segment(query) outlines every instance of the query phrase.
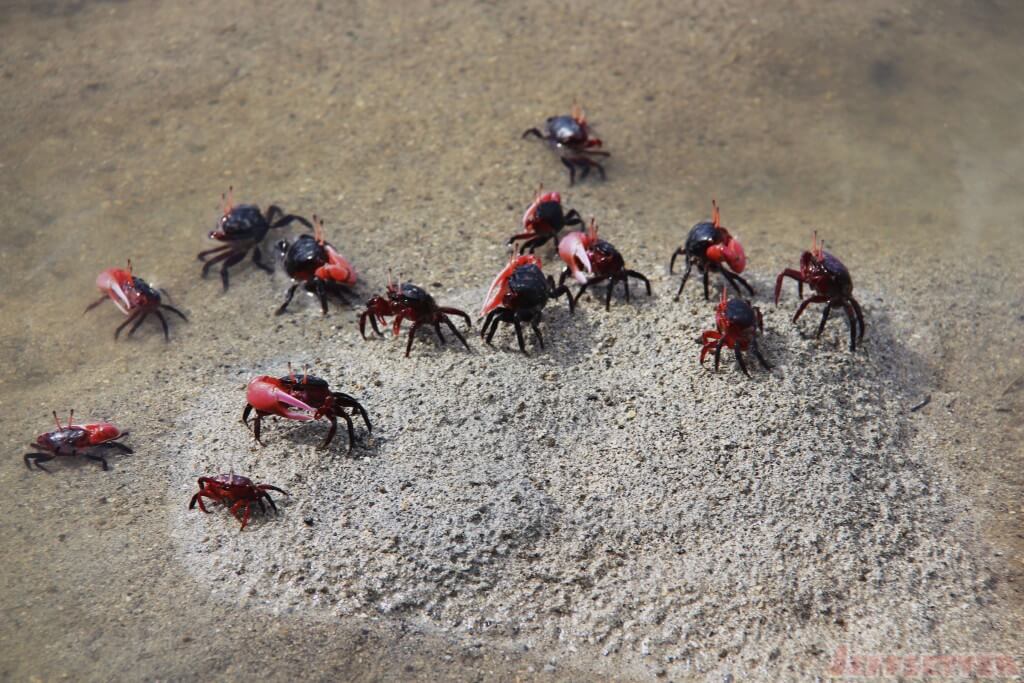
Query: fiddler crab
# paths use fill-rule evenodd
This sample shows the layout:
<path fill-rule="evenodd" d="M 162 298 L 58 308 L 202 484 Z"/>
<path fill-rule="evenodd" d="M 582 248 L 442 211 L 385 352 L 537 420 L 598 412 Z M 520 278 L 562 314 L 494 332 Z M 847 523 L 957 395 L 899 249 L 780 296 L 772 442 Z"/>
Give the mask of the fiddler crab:
<path fill-rule="evenodd" d="M 355 438 L 354 425 L 348 410 L 359 414 L 365 422 L 368 432 L 373 430 L 366 411 L 356 398 L 344 393 L 331 391 L 328 381 L 306 373 L 296 374 L 289 363 L 289 374 L 278 378 L 264 375 L 256 377 L 249 382 L 246 395 L 247 403 L 242 416 L 243 423 L 248 427 L 250 414 L 255 411 L 256 415 L 251 428 L 257 443 L 261 443 L 261 422 L 264 417 L 272 415 L 295 421 L 313 421 L 323 418 L 329 420 L 331 426 L 320 450 L 326 449 L 334 437 L 337 430 L 337 421 L 339 417 L 347 422 L 349 441 L 347 450 L 351 450 Z"/>
<path fill-rule="evenodd" d="M 778 304 L 784 278 L 788 277 L 798 281 L 798 293 L 802 300 L 793 318 L 795 324 L 810 303 L 826 303 L 816 336 L 820 337 L 833 308 L 843 308 L 847 317 L 850 334 L 850 350 L 855 352 L 857 342 L 863 338 L 865 327 L 864 317 L 859 303 L 852 295 L 853 285 L 850 273 L 840 260 L 824 250 L 824 244 L 819 244 L 815 231 L 811 250 L 802 253 L 799 270 L 786 269 L 777 276 L 774 300 Z M 813 289 L 815 294 L 803 300 L 803 287 L 805 283 Z"/>
<path fill-rule="evenodd" d="M 528 249 L 532 254 L 536 249 L 552 239 L 557 244 L 559 232 L 566 226 L 575 225 L 583 226 L 583 220 L 575 209 L 565 212 L 562 206 L 560 193 L 556 192 L 545 193 L 540 188 L 535 199 L 526 210 L 522 219 L 522 228 L 524 232 L 514 235 L 506 243 L 512 246 L 516 241 L 524 240 L 519 249 L 520 255 Z"/>
<path fill-rule="evenodd" d="M 703 275 L 705 299 L 709 300 L 709 272 L 720 272 L 737 293 L 742 294 L 736 282 L 743 285 L 751 296 L 755 292 L 747 281 L 739 275 L 746 267 L 746 258 L 742 245 L 721 223 L 719 208 L 716 201 L 712 200 L 713 209 L 712 220 L 699 222 L 692 227 L 683 246 L 676 249 L 671 258 L 669 272 L 673 272 L 675 260 L 679 256 L 685 256 L 686 268 L 675 299 L 679 299 L 694 264 Z"/>
<path fill-rule="evenodd" d="M 648 296 L 652 295 L 650 281 L 641 273 L 625 268 L 623 257 L 613 245 L 606 241 L 598 238 L 596 221 L 592 218 L 588 230 L 572 232 L 563 237 L 559 244 L 559 255 L 566 265 L 560 276 L 559 285 L 563 285 L 569 274 L 581 285 L 575 297 L 576 304 L 589 286 L 606 280 L 610 280 L 606 293 L 606 310 L 610 309 L 611 297 L 616 283 L 623 282 L 626 300 L 631 299 L 628 278 L 637 278 L 645 284 Z"/>
<path fill-rule="evenodd" d="M 127 269 L 111 268 L 103 271 L 96 279 L 96 285 L 104 294 L 97 300 L 86 307 L 84 313 L 91 311 L 109 298 L 123 314 L 129 317 L 116 328 L 114 336 L 117 340 L 123 328 L 134 322 L 128 333 L 131 337 L 150 314 L 154 314 L 162 325 L 165 341 L 169 341 L 169 331 L 167 321 L 160 310 L 170 311 L 187 321 L 187 317 L 176 308 L 161 302 L 161 294 L 148 283 L 132 274 L 132 265 L 129 259 Z"/>
<path fill-rule="evenodd" d="M 305 217 L 286 213 L 276 205 L 270 205 L 264 213 L 258 206 L 251 204 L 233 204 L 233 186 L 226 195 L 222 195 L 223 211 L 216 230 L 209 232 L 209 238 L 226 243 L 221 246 L 200 252 L 197 256 L 198 260 L 203 261 L 202 277 L 205 278 L 214 265 L 221 263 L 220 272 L 224 291 L 229 288 L 229 280 L 228 269 L 243 260 L 252 249 L 252 262 L 258 267 L 268 273 L 273 273 L 273 268 L 263 262 L 260 245 L 270 230 L 286 226 L 296 221 L 308 227 L 313 227 Z"/>
<path fill-rule="evenodd" d="M 546 119 L 543 129 L 531 128 L 523 133 L 522 138 L 534 136 L 546 142 L 554 149 L 559 152 L 561 161 L 570 173 L 570 185 L 574 185 L 577 167 L 581 169 L 581 179 L 585 179 L 592 168 L 596 168 L 603 181 L 606 177 L 604 167 L 592 157 L 607 157 L 611 154 L 601 150 L 602 140 L 594 136 L 581 107 L 574 103 L 570 114 L 550 117 Z"/>
<path fill-rule="evenodd" d="M 41 464 L 60 456 L 76 457 L 81 456 L 101 464 L 103 470 L 109 470 L 106 457 L 90 451 L 94 449 L 105 449 L 114 448 L 125 454 L 132 454 L 134 450 L 116 440 L 129 435 L 112 424 L 107 422 L 84 424 L 73 424 L 74 413 L 72 409 L 66 425 L 61 424 L 54 410 L 53 415 L 58 429 L 39 435 L 31 446 L 39 450 L 24 454 L 24 461 L 27 468 L 31 470 L 33 463 L 40 471 L 51 472 Z"/>
<path fill-rule="evenodd" d="M 366 309 L 359 317 L 359 327 L 362 337 L 366 339 L 366 323 L 368 319 L 375 333 L 381 335 L 378 325 L 386 325 L 385 316 L 394 316 L 392 327 L 394 336 L 398 335 L 403 321 L 408 320 L 412 323 L 409 332 L 405 355 L 409 357 L 416 332 L 423 325 L 432 325 L 441 344 L 445 344 L 446 340 L 441 331 L 441 323 L 445 323 L 464 346 L 469 349 L 468 343 L 448 316 L 455 315 L 464 318 L 468 328 L 472 326 L 470 316 L 463 311 L 455 308 L 438 306 L 435 300 L 426 290 L 411 283 L 394 283 L 389 272 L 389 281 L 387 287 L 387 297 L 375 296 L 367 302 Z"/>
<path fill-rule="evenodd" d="M 544 275 L 540 258 L 532 254 L 512 257 L 508 265 L 497 275 L 486 294 L 480 317 L 486 316 L 480 335 L 489 346 L 500 321 L 514 326 L 520 351 L 527 354 L 522 328 L 524 322 L 530 325 L 540 346 L 545 347 L 538 325 L 549 299 L 567 296 L 571 312 L 576 304 L 565 285 L 556 287 L 552 278 Z"/>
<path fill-rule="evenodd" d="M 357 280 L 356 270 L 334 246 L 325 240 L 322 220 L 313 215 L 314 235 L 302 234 L 292 245 L 283 240 L 276 245 L 284 260 L 284 266 L 288 274 L 295 282 L 290 288 L 284 301 L 276 311 L 276 316 L 284 313 L 298 287 L 303 286 L 309 293 L 315 293 L 321 304 L 323 315 L 328 313 L 327 294 L 335 296 L 345 304 L 349 303 L 346 295 Z"/>
<path fill-rule="evenodd" d="M 738 363 L 745 375 L 750 376 L 741 352 L 751 350 L 762 366 L 769 371 L 771 367 L 760 352 L 757 340 L 758 331 L 763 332 L 763 321 L 761 311 L 747 301 L 739 298 L 727 299 L 726 289 L 723 285 L 720 302 L 715 315 L 716 329 L 704 331 L 701 337 L 702 347 L 699 360 L 703 364 L 708 353 L 714 351 L 715 371 L 719 369 L 720 355 L 723 347 L 733 349 Z"/>
<path fill-rule="evenodd" d="M 246 477 L 234 474 L 222 474 L 209 477 L 198 477 L 199 491 L 192 496 L 188 508 L 193 510 L 197 503 L 202 512 L 208 513 L 203 501 L 204 497 L 229 507 L 232 515 L 241 522 L 240 531 L 244 530 L 250 520 L 251 503 L 257 503 L 265 514 L 266 510 L 263 500 L 267 501 L 276 514 L 278 508 L 267 491 L 275 491 L 286 496 L 290 495 L 278 487 L 266 484 L 256 484 Z"/>

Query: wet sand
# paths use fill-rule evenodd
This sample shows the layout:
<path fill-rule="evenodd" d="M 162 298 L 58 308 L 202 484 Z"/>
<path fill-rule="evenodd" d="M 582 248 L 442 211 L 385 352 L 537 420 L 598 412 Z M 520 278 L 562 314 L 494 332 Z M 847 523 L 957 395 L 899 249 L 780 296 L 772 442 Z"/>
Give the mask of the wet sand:
<path fill-rule="evenodd" d="M 1020 515 L 1024 360 L 1022 151 L 1021 10 L 1014 3 L 864 3 L 821 11 L 816 3 L 703 3 L 683 11 L 650 3 L 627 8 L 574 4 L 555 17 L 549 4 L 413 4 L 399 16 L 383 7 L 325 4 L 279 14 L 270 6 L 90 3 L 13 4 L 0 11 L 0 199 L 3 203 L 0 431 L 9 450 L 0 520 L 5 549 L 0 675 L 13 680 L 286 677 L 365 680 L 814 678 L 844 643 L 857 652 L 1019 654 L 1022 628 Z M 589 294 L 574 317 L 554 303 L 543 325 L 548 348 L 524 358 L 505 329 L 493 351 L 472 337 L 473 352 L 419 342 L 408 360 L 402 342 L 360 339 L 355 308 L 333 308 L 325 319 L 307 296 L 275 319 L 288 280 L 240 264 L 227 294 L 195 262 L 230 184 L 240 199 L 326 217 L 328 236 L 360 269 L 359 301 L 382 291 L 389 267 L 474 313 L 538 184 L 557 190 L 653 281 L 654 297 L 615 298 L 609 313 Z M 691 224 L 708 216 L 712 196 L 743 241 L 766 324 L 765 349 L 777 370 L 745 379 L 730 361 L 717 375 L 698 367 L 696 338 L 714 316 L 693 282 L 679 304 L 665 264 Z M 353 450 L 315 451 L 325 428 L 269 424 L 265 448 L 254 447 L 240 422 L 244 382 L 255 372 L 283 373 L 286 362 L 305 363 L 364 400 L 376 427 Z M 815 228 L 850 268 L 870 325 L 863 350 L 849 355 L 841 315 L 814 341 L 816 314 L 792 326 L 793 284 L 776 310 L 768 296 L 778 270 L 795 265 Z M 109 473 L 89 463 L 55 463 L 53 476 L 24 470 L 25 445 L 69 407 L 130 429 L 134 456 L 112 458 Z M 119 316 L 107 305 L 83 317 L 96 273 L 131 258 L 139 275 L 166 288 L 191 322 L 173 321 L 169 345 L 148 322 L 132 340 L 113 343 Z M 607 180 L 569 187 L 557 158 L 519 133 L 568 108 L 576 97 L 612 153 Z M 186 510 L 194 477 L 233 467 L 292 492 L 277 518 L 259 518 L 242 535 L 227 514 Z"/>

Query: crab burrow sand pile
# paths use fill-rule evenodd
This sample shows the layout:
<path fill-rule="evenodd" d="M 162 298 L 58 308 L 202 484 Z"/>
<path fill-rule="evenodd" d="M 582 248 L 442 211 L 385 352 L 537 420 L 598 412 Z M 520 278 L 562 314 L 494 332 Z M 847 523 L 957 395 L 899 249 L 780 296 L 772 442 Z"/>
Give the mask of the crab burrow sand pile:
<path fill-rule="evenodd" d="M 523 357 L 510 330 L 499 331 L 493 351 L 472 336 L 473 352 L 421 339 L 407 360 L 404 337 L 363 341 L 350 323 L 325 336 L 319 356 L 275 356 L 211 383 L 201 400 L 185 412 L 168 450 L 176 454 L 175 493 L 186 502 L 200 473 L 241 471 L 290 491 L 278 515 L 256 515 L 245 533 L 222 508 L 210 516 L 176 509 L 169 520 L 182 561 L 217 591 L 274 613 L 301 613 L 326 619 L 391 618 L 451 634 L 467 643 L 535 650 L 552 656 L 649 673 L 748 672 L 828 657 L 839 644 L 866 651 L 927 651 L 941 638 L 948 649 L 964 628 L 959 605 L 986 599 L 985 574 L 953 540 L 970 534 L 953 528 L 961 505 L 914 436 L 911 389 L 920 380 L 878 293 L 862 292 L 872 325 L 870 345 L 854 355 L 841 324 L 814 341 L 815 320 L 793 328 L 791 306 L 762 305 L 767 332 L 761 346 L 775 370 L 751 366 L 752 381 L 740 373 L 730 352 L 717 375 L 697 363 L 699 333 L 709 325 L 711 308 L 697 292 L 678 304 L 670 301 L 675 281 L 663 277 L 653 298 L 614 299 L 608 313 L 598 292 L 583 297 L 574 316 L 558 301 L 545 310 L 546 352 Z M 328 425 L 266 419 L 260 448 L 240 421 L 246 380 L 259 373 L 284 374 L 290 360 L 360 399 L 374 421 L 372 435 L 357 421 L 357 443 L 350 455 L 342 438 L 326 452 L 316 450 Z M 445 295 L 452 305 L 475 311 L 485 292 L 476 290 Z M 899 633 L 877 625 L 871 614 L 903 614 Z M 754 282 L 762 294 L 772 284 Z"/>

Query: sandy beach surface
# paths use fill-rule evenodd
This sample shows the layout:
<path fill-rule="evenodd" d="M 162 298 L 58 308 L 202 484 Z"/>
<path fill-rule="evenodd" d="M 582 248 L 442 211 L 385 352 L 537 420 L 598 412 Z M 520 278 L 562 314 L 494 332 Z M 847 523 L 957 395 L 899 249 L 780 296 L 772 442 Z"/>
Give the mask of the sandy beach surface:
<path fill-rule="evenodd" d="M 0 8 L 0 280 L 0 432 L 7 451 L 1 499 L 0 679 L 29 680 L 805 680 L 855 673 L 858 656 L 892 656 L 904 668 L 938 654 L 1024 672 L 1024 508 L 1024 154 L 1023 8 L 1017 2 L 865 2 L 527 3 L 308 3 L 285 10 L 275 3 L 11 2 Z M 502 327 L 488 348 L 475 321 L 467 349 L 424 333 L 406 359 L 404 337 L 361 338 L 357 322 L 364 301 L 384 291 L 389 269 L 475 317 L 539 184 L 560 192 L 653 286 L 616 292 L 606 312 L 603 285 L 582 296 L 574 314 L 560 298 L 544 311 L 544 344 L 520 354 L 511 328 Z M 268 276 L 246 261 L 233 268 L 228 292 L 197 262 L 230 185 L 238 200 L 324 218 L 327 236 L 360 272 L 351 306 L 332 302 L 328 316 L 306 295 L 275 317 L 290 281 L 279 266 Z M 726 352 L 719 372 L 698 363 L 700 331 L 712 328 L 719 278 L 708 303 L 697 279 L 674 301 L 680 277 L 667 263 L 692 224 L 710 217 L 712 197 L 745 247 L 770 373 L 749 357 L 749 380 Z M 256 374 L 285 375 L 290 361 L 360 399 L 374 428 L 358 423 L 351 452 L 343 428 L 328 451 L 317 450 L 328 426 L 265 419 L 261 447 L 241 423 L 246 382 Z M 797 265 L 815 230 L 850 269 L 868 324 L 863 345 L 853 354 L 841 312 L 815 338 L 820 308 L 791 323 L 799 299 L 792 281 L 773 305 L 775 275 Z M 134 455 L 111 455 L 109 472 L 88 461 L 51 462 L 52 475 L 24 468 L 28 443 L 72 407 L 80 420 L 110 420 L 127 430 Z M 97 273 L 127 260 L 190 318 L 171 321 L 171 342 L 149 321 L 131 339 L 112 339 L 122 316 L 108 303 L 83 316 Z M 579 101 L 610 152 L 605 183 L 592 177 L 571 187 L 556 154 L 520 133 Z M 206 515 L 186 508 L 199 476 L 233 471 L 285 489 L 277 515 L 257 514 L 244 532 L 223 508 Z M 554 248 L 538 250 L 548 275 L 561 270 Z M 264 246 L 303 234 L 296 224 L 273 233 Z"/>

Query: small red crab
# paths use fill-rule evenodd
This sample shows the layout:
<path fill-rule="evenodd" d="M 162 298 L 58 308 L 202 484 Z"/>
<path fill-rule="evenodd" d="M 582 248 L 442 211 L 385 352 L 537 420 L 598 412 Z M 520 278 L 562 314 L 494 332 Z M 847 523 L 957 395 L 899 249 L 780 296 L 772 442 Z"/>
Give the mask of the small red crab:
<path fill-rule="evenodd" d="M 273 272 L 272 267 L 263 263 L 260 245 L 269 230 L 284 227 L 296 220 L 308 227 L 312 227 L 308 220 L 301 216 L 284 213 L 280 207 L 271 204 L 264 214 L 257 205 L 247 204 L 234 205 L 233 200 L 233 188 L 229 188 L 229 193 L 222 195 L 223 211 L 218 223 L 218 229 L 209 233 L 209 238 L 227 243 L 222 246 L 200 252 L 196 258 L 204 262 L 202 277 L 206 277 L 210 269 L 216 264 L 222 262 L 220 273 L 224 290 L 228 290 L 229 284 L 228 269 L 242 260 L 252 248 L 252 261 L 259 268 L 269 273 Z"/>
<path fill-rule="evenodd" d="M 348 300 L 346 294 L 347 288 L 355 284 L 357 280 L 357 274 L 354 268 L 337 250 L 333 245 L 325 241 L 322 221 L 314 214 L 314 235 L 304 234 L 289 246 L 286 241 L 279 242 L 278 248 L 284 256 L 284 266 L 290 277 L 296 281 L 288 291 L 286 298 L 276 312 L 277 316 L 283 314 L 290 302 L 297 288 L 301 285 L 308 291 L 317 295 L 321 303 L 323 315 L 327 314 L 327 294 L 332 294 L 347 304 Z"/>
<path fill-rule="evenodd" d="M 187 321 L 187 317 L 180 311 L 172 306 L 161 303 L 160 292 L 140 278 L 133 276 L 131 262 L 129 259 L 127 270 L 115 268 L 105 270 L 96 278 L 96 285 L 105 294 L 96 301 L 85 308 L 85 314 L 109 299 L 129 318 L 115 329 L 115 339 L 118 338 L 123 328 L 134 321 L 134 325 L 129 329 L 128 336 L 132 335 L 150 314 L 155 314 L 162 326 L 165 337 L 165 341 L 169 341 L 168 323 L 159 309 L 167 310 Z"/>
<path fill-rule="evenodd" d="M 575 298 L 576 303 L 589 286 L 610 279 L 606 294 L 606 310 L 610 310 L 610 301 L 616 283 L 621 281 L 624 285 L 626 300 L 630 299 L 628 278 L 632 277 L 641 280 L 645 285 L 648 296 L 652 294 L 649 280 L 639 272 L 624 268 L 624 259 L 614 246 L 604 240 L 598 239 L 596 222 L 593 218 L 587 231 L 578 231 L 567 234 L 559 243 L 559 254 L 566 265 L 560 277 L 559 284 L 563 284 L 567 276 L 571 274 L 581 286 Z"/>
<path fill-rule="evenodd" d="M 522 220 L 522 225 L 524 232 L 513 236 L 506 243 L 510 245 L 519 240 L 526 240 L 520 245 L 519 254 L 524 253 L 528 248 L 531 253 L 548 241 L 554 239 L 557 245 L 558 233 L 567 225 L 583 225 L 583 220 L 574 208 L 565 214 L 561 202 L 561 195 L 557 192 L 545 193 L 540 189 L 533 203 L 527 208 Z"/>
<path fill-rule="evenodd" d="M 354 424 L 346 408 L 361 415 L 369 432 L 372 428 L 367 413 L 360 403 L 351 395 L 331 391 L 326 380 L 307 374 L 295 375 L 289 363 L 289 375 L 278 378 L 267 376 L 259 376 L 250 381 L 247 388 L 247 404 L 243 412 L 242 418 L 247 427 L 250 414 L 254 409 L 256 413 L 252 428 L 256 441 L 262 445 L 260 438 L 262 417 L 273 415 L 296 421 L 311 421 L 323 418 L 330 420 L 331 426 L 326 438 L 319 448 L 325 450 L 332 440 L 337 430 L 337 418 L 341 417 L 347 422 L 350 450 L 355 439 Z"/>
<path fill-rule="evenodd" d="M 375 333 L 382 334 L 377 324 L 385 325 L 385 316 L 395 316 L 392 327 L 395 337 L 399 334 L 401 324 L 405 318 L 413 322 L 409 332 L 405 356 L 409 357 L 417 328 L 425 324 L 432 324 L 441 343 L 445 345 L 446 339 L 442 334 L 440 324 L 445 323 L 468 350 L 469 345 L 448 316 L 455 315 L 463 317 L 467 323 L 467 327 L 471 327 L 471 319 L 464 311 L 449 307 L 439 307 L 431 295 L 425 290 L 411 283 L 393 283 L 389 274 L 389 282 L 387 286 L 387 298 L 375 296 L 367 302 L 367 309 L 360 315 L 359 326 L 362 337 L 366 338 L 365 326 L 368 318 Z"/>
<path fill-rule="evenodd" d="M 532 135 L 545 141 L 553 148 L 560 152 L 560 157 L 570 174 L 570 185 L 574 185 L 577 166 L 582 169 L 581 179 L 585 179 L 592 167 L 597 169 L 602 179 L 606 179 L 603 166 L 591 157 L 597 156 L 608 157 L 609 152 L 597 150 L 602 146 L 602 141 L 593 135 L 582 108 L 574 102 L 571 114 L 549 117 L 545 122 L 543 132 L 537 128 L 530 128 L 523 133 L 522 138 Z"/>
<path fill-rule="evenodd" d="M 720 301 L 716 311 L 716 330 L 703 331 L 701 338 L 703 345 L 699 360 L 703 364 L 708 353 L 713 350 L 715 355 L 715 371 L 719 368 L 721 350 L 723 346 L 734 349 L 739 366 L 746 375 L 750 376 L 740 351 L 751 350 L 766 371 L 772 369 L 760 352 L 757 341 L 757 334 L 759 330 L 763 333 L 763 321 L 761 311 L 745 300 L 737 298 L 728 300 L 724 285 Z"/>
<path fill-rule="evenodd" d="M 807 306 L 812 303 L 826 303 L 826 306 L 815 337 L 820 337 L 832 309 L 842 307 L 847 316 L 850 333 L 850 350 L 855 351 L 858 340 L 863 338 L 865 327 L 864 317 L 860 305 L 852 295 L 853 283 L 848 270 L 837 258 L 824 250 L 824 244 L 818 244 L 816 231 L 813 238 L 812 250 L 803 252 L 800 261 L 800 270 L 786 269 L 777 277 L 774 300 L 778 303 L 784 278 L 789 277 L 798 281 L 798 295 L 803 299 L 803 287 L 806 282 L 816 293 L 801 302 L 793 318 L 793 323 L 797 321 Z"/>
<path fill-rule="evenodd" d="M 576 304 L 565 286 L 555 286 L 552 278 L 543 274 L 541 260 L 535 255 L 512 256 L 508 265 L 496 277 L 489 288 L 480 316 L 487 316 L 480 333 L 489 346 L 500 321 L 514 325 L 520 350 L 526 352 L 521 323 L 526 322 L 530 324 L 541 347 L 545 347 L 538 325 L 542 316 L 542 312 L 549 299 L 567 295 L 571 312 Z"/>
<path fill-rule="evenodd" d="M 709 300 L 709 272 L 720 272 L 738 294 L 743 294 L 736 283 L 742 284 L 752 296 L 754 291 L 748 282 L 738 274 L 745 270 L 746 258 L 742 245 L 721 223 L 719 208 L 716 201 L 712 200 L 713 208 L 712 222 L 705 221 L 695 224 L 688 234 L 685 244 L 674 252 L 670 261 L 670 275 L 673 271 L 676 258 L 681 255 L 685 255 L 686 267 L 675 301 L 679 300 L 693 266 L 695 263 L 703 276 L 705 299 Z"/>
<path fill-rule="evenodd" d="M 230 507 L 230 511 L 241 523 L 240 531 L 244 530 L 250 519 L 250 507 L 253 502 L 258 503 L 262 511 L 267 512 L 262 499 L 267 501 L 276 514 L 277 508 L 268 491 L 275 491 L 286 496 L 290 495 L 280 488 L 266 484 L 254 484 L 248 477 L 232 474 L 222 474 L 211 477 L 198 477 L 199 491 L 192 496 L 188 508 L 192 509 L 198 504 L 201 511 L 205 513 L 209 512 L 204 505 L 203 498 L 207 498 Z"/>
<path fill-rule="evenodd" d="M 45 452 L 32 452 L 24 454 L 24 461 L 27 468 L 31 470 L 33 462 L 39 470 L 50 471 L 40 463 L 49 461 L 58 456 L 81 456 L 100 463 L 104 470 L 108 470 L 108 463 L 103 456 L 87 451 L 93 448 L 115 448 L 126 454 L 133 454 L 132 449 L 116 440 L 128 435 L 128 432 L 122 432 L 111 423 L 73 424 L 74 411 L 72 409 L 66 425 L 61 425 L 55 411 L 53 415 L 58 430 L 39 435 L 31 446 Z"/>

